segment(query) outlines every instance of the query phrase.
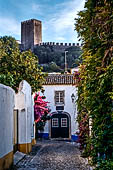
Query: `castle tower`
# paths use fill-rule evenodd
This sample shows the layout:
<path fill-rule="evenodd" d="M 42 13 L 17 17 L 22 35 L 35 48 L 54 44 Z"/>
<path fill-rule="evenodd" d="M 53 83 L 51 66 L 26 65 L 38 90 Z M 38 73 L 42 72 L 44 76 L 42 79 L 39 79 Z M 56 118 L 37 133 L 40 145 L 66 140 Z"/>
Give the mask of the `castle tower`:
<path fill-rule="evenodd" d="M 31 49 L 33 49 L 34 45 L 42 43 L 42 22 L 38 20 L 34 19 L 30 19 L 32 20 L 26 20 L 28 21 L 21 22 L 21 43 L 23 46 L 24 50 Z"/>

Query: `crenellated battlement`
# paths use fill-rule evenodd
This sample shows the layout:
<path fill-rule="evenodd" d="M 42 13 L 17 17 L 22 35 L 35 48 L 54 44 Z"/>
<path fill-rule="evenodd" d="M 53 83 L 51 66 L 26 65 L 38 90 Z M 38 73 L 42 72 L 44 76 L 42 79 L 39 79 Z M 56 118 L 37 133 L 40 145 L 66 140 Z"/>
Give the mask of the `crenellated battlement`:
<path fill-rule="evenodd" d="M 39 48 L 43 46 L 46 48 L 48 47 L 53 49 L 55 53 L 56 52 L 63 52 L 69 48 L 72 47 L 80 47 L 81 49 L 81 45 L 78 43 L 60 43 L 56 42 L 58 43 L 54 42 L 41 42 L 43 43 L 35 44 L 34 47 L 33 45 L 31 50 L 34 51 L 35 48 L 36 50 L 37 46 Z M 18 44 L 20 45 L 20 48 L 23 52 L 24 49 L 24 45 L 22 44 Z"/>
<path fill-rule="evenodd" d="M 67 50 L 68 52 L 69 48 L 73 47 L 74 48 L 79 47 L 77 48 L 81 48 L 81 44 L 80 46 L 79 43 L 60 43 L 56 42 L 58 43 L 54 42 L 42 42 L 42 43 L 34 45 L 33 50 L 37 49 L 41 49 L 41 47 L 44 47 L 45 49 L 48 48 L 52 49 L 54 52 L 63 53 L 65 53 L 63 52 Z"/>
<path fill-rule="evenodd" d="M 36 19 L 28 19 L 30 20 L 23 21 L 20 23 L 24 24 L 33 22 L 37 22 L 41 23 L 41 21 Z"/>
<path fill-rule="evenodd" d="M 74 47 L 80 47 L 79 43 L 67 43 L 51 42 L 42 42 L 42 22 L 36 19 L 32 19 L 28 20 L 21 22 L 21 40 L 20 49 L 22 50 L 26 50 L 31 49 L 33 52 L 34 48 L 41 46 L 46 46 L 44 47 L 48 46 L 51 47 L 55 49 L 55 51 L 63 51 L 67 49 L 65 48 Z"/>
<path fill-rule="evenodd" d="M 38 46 L 64 46 L 68 47 L 73 46 L 80 46 L 79 43 L 65 43 L 51 42 L 42 42 L 42 43 L 35 45 Z"/>

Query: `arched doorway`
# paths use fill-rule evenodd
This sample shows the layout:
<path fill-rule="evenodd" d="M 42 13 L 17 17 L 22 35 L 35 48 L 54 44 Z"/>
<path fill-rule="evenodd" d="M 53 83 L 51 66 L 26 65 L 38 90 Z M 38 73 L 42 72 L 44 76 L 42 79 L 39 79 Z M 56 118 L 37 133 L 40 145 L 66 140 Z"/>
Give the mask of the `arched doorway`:
<path fill-rule="evenodd" d="M 51 122 L 50 128 L 51 126 L 50 133 L 50 137 L 53 138 L 57 138 L 70 139 L 71 135 L 71 118 L 69 114 L 70 113 L 64 112 L 59 112 L 61 113 L 57 112 L 53 112 L 55 113 L 52 113 Z"/>

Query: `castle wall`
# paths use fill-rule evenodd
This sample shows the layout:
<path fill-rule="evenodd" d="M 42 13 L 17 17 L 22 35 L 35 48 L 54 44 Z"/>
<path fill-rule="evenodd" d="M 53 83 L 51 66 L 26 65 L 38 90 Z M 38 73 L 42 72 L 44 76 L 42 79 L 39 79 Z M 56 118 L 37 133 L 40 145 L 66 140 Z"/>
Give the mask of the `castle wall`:
<path fill-rule="evenodd" d="M 34 21 L 34 45 L 42 43 L 42 25 L 41 21 L 35 20 Z"/>
<path fill-rule="evenodd" d="M 42 22 L 38 20 L 34 19 L 30 19 L 32 20 L 26 20 L 28 21 L 21 22 L 21 44 L 18 46 L 20 46 L 20 50 L 24 51 L 25 50 L 31 49 L 32 51 L 38 46 L 50 46 L 55 49 L 53 50 L 56 52 L 60 52 L 60 51 L 64 52 L 68 47 L 75 46 L 79 46 L 79 43 L 75 44 L 76 43 L 63 43 L 47 42 L 42 42 Z"/>
<path fill-rule="evenodd" d="M 33 33 L 33 22 L 31 19 L 31 23 L 28 19 L 28 21 L 25 21 L 21 23 L 21 45 L 22 43 L 24 47 L 24 51 L 25 49 L 29 49 L 33 47 L 33 43 L 34 39 L 33 36 L 34 38 Z"/>
<path fill-rule="evenodd" d="M 53 48 L 54 52 L 62 52 L 66 51 L 67 48 L 72 47 L 80 47 L 79 44 L 80 43 L 63 43 L 49 42 L 42 42 L 44 43 L 37 44 L 33 47 L 36 48 L 37 48 L 38 45 L 38 47 L 41 46 L 49 47 Z"/>
<path fill-rule="evenodd" d="M 79 46 L 79 43 L 62 43 L 56 42 L 58 43 L 54 42 L 43 42 L 37 45 L 39 45 L 53 46 Z"/>
<path fill-rule="evenodd" d="M 21 22 L 21 43 L 23 46 L 23 50 L 32 49 L 33 49 L 34 45 L 37 44 L 41 43 L 42 41 L 42 26 L 41 21 L 35 20 L 36 19 L 32 19 L 30 20 L 26 20 L 28 21 Z"/>

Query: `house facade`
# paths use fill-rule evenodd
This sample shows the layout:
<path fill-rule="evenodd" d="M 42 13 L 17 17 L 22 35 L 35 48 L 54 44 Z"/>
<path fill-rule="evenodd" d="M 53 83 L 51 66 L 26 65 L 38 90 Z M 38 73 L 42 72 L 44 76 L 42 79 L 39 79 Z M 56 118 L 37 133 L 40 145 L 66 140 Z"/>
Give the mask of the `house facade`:
<path fill-rule="evenodd" d="M 76 80 L 75 80 L 73 75 L 71 74 L 49 74 L 47 78 L 46 79 L 45 83 L 43 86 L 45 91 L 44 94 L 46 97 L 46 99 L 49 103 L 50 101 L 49 106 L 51 110 L 51 120 L 47 122 L 43 133 L 39 133 L 44 137 L 48 137 L 52 139 L 68 139 L 77 140 L 77 136 L 76 132 L 78 131 L 77 118 L 77 103 L 76 105 L 77 93 Z"/>

